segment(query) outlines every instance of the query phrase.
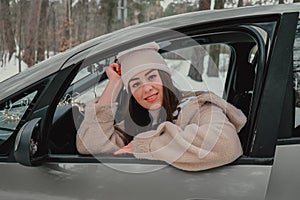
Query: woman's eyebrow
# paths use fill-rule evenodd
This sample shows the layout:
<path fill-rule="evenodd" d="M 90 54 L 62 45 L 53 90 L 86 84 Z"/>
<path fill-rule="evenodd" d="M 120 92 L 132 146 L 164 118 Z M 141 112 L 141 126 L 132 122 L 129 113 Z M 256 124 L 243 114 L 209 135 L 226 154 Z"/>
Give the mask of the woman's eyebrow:
<path fill-rule="evenodd" d="M 133 78 L 129 80 L 128 84 L 132 81 L 139 80 L 141 78 Z"/>
<path fill-rule="evenodd" d="M 146 72 L 144 76 L 146 76 L 152 72 L 156 70 L 157 69 L 153 69 L 149 70 L 147 73 Z M 134 78 L 130 79 L 128 83 L 131 83 L 129 82 L 141 79 L 137 77 L 138 78 Z"/>
<path fill-rule="evenodd" d="M 157 69 L 153 69 L 149 70 L 146 74 L 145 72 L 145 76 L 146 76 L 152 72 L 156 70 Z"/>

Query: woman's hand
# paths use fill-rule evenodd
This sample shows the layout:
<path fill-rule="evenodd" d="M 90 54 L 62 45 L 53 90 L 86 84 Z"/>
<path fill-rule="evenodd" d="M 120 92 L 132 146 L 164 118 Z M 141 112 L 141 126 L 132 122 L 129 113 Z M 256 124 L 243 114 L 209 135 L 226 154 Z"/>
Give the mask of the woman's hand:
<path fill-rule="evenodd" d="M 130 142 L 130 143 L 119 150 L 113 153 L 114 155 L 127 154 L 133 154 L 133 141 Z"/>
<path fill-rule="evenodd" d="M 121 78 L 120 74 L 121 75 L 120 71 L 121 73 L 121 68 L 119 64 L 115 63 L 113 63 L 109 65 L 106 69 L 106 73 L 109 79 L 109 80 L 113 81 L 111 80 L 120 80 Z"/>
<path fill-rule="evenodd" d="M 120 65 L 116 63 L 111 63 L 106 69 L 106 73 L 108 77 L 109 81 L 105 88 L 105 89 L 102 94 L 99 98 L 95 99 L 95 103 L 104 104 L 102 105 L 107 105 L 112 103 L 115 102 L 119 93 L 122 88 L 123 84 L 121 78 L 121 76 L 116 72 L 120 71 L 119 72 L 121 71 Z"/>

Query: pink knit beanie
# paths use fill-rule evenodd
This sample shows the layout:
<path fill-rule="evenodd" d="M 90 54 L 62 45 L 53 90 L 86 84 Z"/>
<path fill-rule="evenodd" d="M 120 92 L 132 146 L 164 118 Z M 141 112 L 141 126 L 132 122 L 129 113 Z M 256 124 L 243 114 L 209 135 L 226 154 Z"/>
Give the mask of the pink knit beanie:
<path fill-rule="evenodd" d="M 154 69 L 156 69 L 164 71 L 170 74 L 171 76 L 171 72 L 165 61 L 162 57 L 158 52 L 159 48 L 159 46 L 156 42 L 152 42 L 121 52 L 117 55 L 118 60 L 121 66 L 121 77 L 124 85 L 128 92 L 128 84 L 131 78 L 135 76 L 137 74 L 145 70 Z"/>

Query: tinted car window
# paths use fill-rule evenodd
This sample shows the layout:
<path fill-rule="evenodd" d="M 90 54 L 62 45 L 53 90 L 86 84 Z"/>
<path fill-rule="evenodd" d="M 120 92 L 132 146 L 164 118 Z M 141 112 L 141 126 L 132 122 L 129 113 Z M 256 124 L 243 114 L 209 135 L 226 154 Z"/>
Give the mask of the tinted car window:
<path fill-rule="evenodd" d="M 22 96 L 15 100 L 12 99 L 7 101 L 2 104 L 1 103 L 0 112 L 0 144 L 1 144 L 7 140 L 12 134 L 16 129 L 19 123 L 29 106 L 33 100 L 37 93 L 37 91 L 34 91 L 30 93 L 24 93 L 23 96 Z"/>
<path fill-rule="evenodd" d="M 298 21 L 297 30 L 295 36 L 294 46 L 293 55 L 293 80 L 294 84 L 295 102 L 294 108 L 295 106 L 295 123 L 294 127 L 297 128 L 298 126 L 297 135 L 299 136 L 300 136 L 300 132 L 298 135 L 299 130 L 300 131 L 299 126 L 300 124 L 300 21 Z"/>

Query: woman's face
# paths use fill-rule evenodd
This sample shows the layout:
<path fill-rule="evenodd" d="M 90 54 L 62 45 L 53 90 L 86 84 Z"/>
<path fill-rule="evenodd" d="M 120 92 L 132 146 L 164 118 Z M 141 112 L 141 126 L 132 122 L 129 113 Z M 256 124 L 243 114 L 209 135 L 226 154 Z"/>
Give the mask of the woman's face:
<path fill-rule="evenodd" d="M 139 73 L 132 78 L 129 82 L 129 87 L 134 97 L 139 104 L 143 107 L 149 110 L 154 110 L 158 109 L 162 106 L 163 100 L 163 86 L 161 78 L 159 74 L 158 70 L 146 70 Z"/>

